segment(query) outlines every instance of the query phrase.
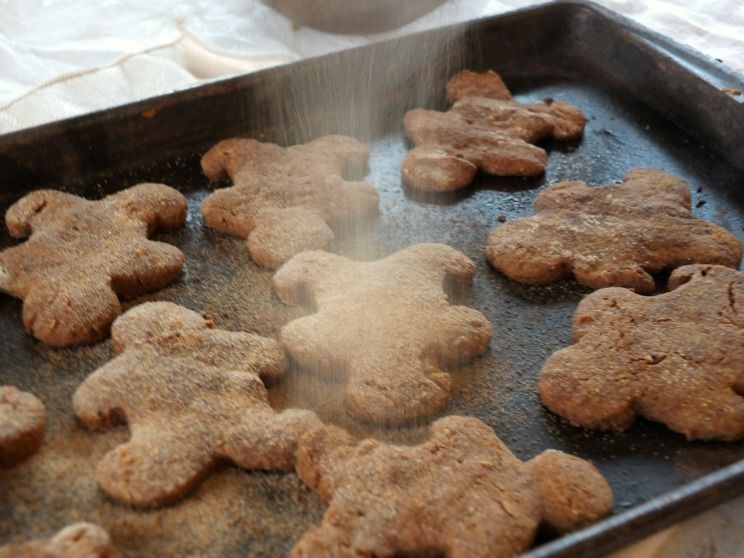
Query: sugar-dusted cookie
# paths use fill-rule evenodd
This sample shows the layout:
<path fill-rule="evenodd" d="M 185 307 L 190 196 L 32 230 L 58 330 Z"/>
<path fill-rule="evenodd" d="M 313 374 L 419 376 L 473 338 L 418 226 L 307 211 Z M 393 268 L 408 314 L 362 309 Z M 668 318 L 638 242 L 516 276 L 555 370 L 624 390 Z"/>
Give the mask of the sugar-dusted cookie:
<path fill-rule="evenodd" d="M 108 535 L 105 530 L 98 526 L 90 523 L 76 523 L 65 528 L 49 539 L 42 539 L 20 544 L 10 544 L 0 547 L 0 558 L 114 558 L 115 553 Z"/>
<path fill-rule="evenodd" d="M 251 258 L 261 266 L 276 268 L 296 254 L 305 250 L 330 248 L 334 240 L 333 228 L 338 229 L 377 213 L 379 200 L 376 190 L 364 182 L 351 182 L 343 178 L 366 170 L 368 155 L 367 147 L 352 137 L 334 135 L 322 137 L 308 143 L 285 148 L 253 139 L 229 139 L 216 144 L 202 157 L 202 168 L 207 177 L 213 181 L 231 178 L 232 187 L 217 190 L 204 200 L 202 210 L 207 226 L 224 233 L 246 238 Z"/>
<path fill-rule="evenodd" d="M 581 283 L 594 288 L 617 286 L 629 288 L 641 293 L 651 292 L 656 286 L 651 274 L 693 263 L 717 264 L 738 267 L 742 254 L 742 244 L 733 234 L 718 226 L 692 216 L 690 206 L 690 191 L 686 181 L 674 175 L 657 169 L 635 169 L 628 172 L 622 184 L 591 187 L 580 181 L 562 182 L 549 187 L 536 198 L 534 217 L 509 221 L 495 228 L 489 235 L 486 247 L 487 258 L 494 267 L 512 279 L 525 284 L 542 284 L 574 276 Z"/>
<path fill-rule="evenodd" d="M 545 364 L 539 378 L 540 394 L 545 405 L 577 426 L 621 431 L 627 429 L 638 416 L 663 423 L 690 439 L 735 440 L 744 438 L 744 273 L 721 266 L 692 265 L 677 268 L 668 280 L 671 292 L 651 297 L 642 296 L 621 288 L 602 289 L 587 296 L 578 307 L 574 320 L 574 344 L 553 354 Z"/>
<path fill-rule="evenodd" d="M 413 108 L 404 117 L 405 134 L 417 146 L 407 154 L 402 167 L 402 177 L 408 185 L 424 190 L 449 191 L 460 189 L 471 183 L 478 169 L 489 174 L 503 176 L 534 176 L 544 172 L 548 153 L 534 144 L 544 139 L 575 140 L 581 138 L 586 120 L 581 111 L 569 105 L 554 101 L 532 104 L 522 104 L 514 101 L 499 75 L 494 72 L 477 73 L 466 70 L 454 76 L 447 85 L 448 99 L 455 104 L 446 112 Z"/>
<path fill-rule="evenodd" d="M 125 421 L 130 427 L 131 439 L 105 455 L 97 467 L 97 479 L 102 489 L 113 497 L 138 506 L 159 506 L 179 499 L 207 475 L 217 460 L 227 459 L 246 469 L 287 470 L 294 466 L 296 439 L 309 427 L 317 425 L 319 421 L 312 412 L 293 410 L 277 413 L 270 407 L 262 379 L 271 380 L 280 377 L 286 369 L 286 356 L 277 342 L 257 335 L 213 329 L 211 322 L 195 312 L 170 302 L 145 303 L 130 310 L 115 321 L 111 331 L 114 349 L 121 354 L 88 377 L 74 394 L 74 411 L 81 421 L 93 429 L 104 429 L 116 422 Z"/>
<path fill-rule="evenodd" d="M 451 377 L 443 368 L 454 368 L 487 351 L 491 336 L 491 326 L 485 317 L 475 310 L 462 306 L 451 306 L 443 289 L 445 282 L 469 284 L 475 272 L 475 266 L 466 256 L 454 249 L 440 244 L 420 244 L 406 248 L 384 259 L 372 262 L 361 262 L 320 251 L 305 252 L 296 256 L 282 267 L 274 277 L 275 291 L 284 302 L 307 305 L 313 313 L 289 323 L 281 330 L 281 338 L 293 358 L 300 364 L 321 375 L 333 378 L 342 378 L 347 382 L 346 403 L 349 412 L 359 418 L 380 423 L 400 423 L 436 413 L 447 404 L 451 387 Z"/>
<path fill-rule="evenodd" d="M 46 409 L 43 403 L 32 394 L 18 390 L 14 386 L 0 386 L 0 466 L 10 466 L 24 459 L 37 451 L 42 442 L 45 428 Z"/>
<path fill-rule="evenodd" d="M 306 434 L 300 441 L 296 468 L 301 478 L 329 504 L 321 525 L 308 530 L 292 551 L 292 558 L 345 557 L 374 556 L 378 558 L 428 553 L 456 558 L 509 558 L 529 548 L 540 523 L 560 532 L 572 531 L 595 521 L 610 513 L 613 495 L 603 476 L 589 462 L 551 449 L 524 463 L 514 456 L 489 427 L 476 418 L 449 416 L 432 423 L 429 441 L 417 446 L 397 446 L 370 439 L 358 442 L 337 427 L 329 426 Z"/>
<path fill-rule="evenodd" d="M 186 200 L 177 190 L 161 184 L 139 184 L 95 202 L 56 190 L 38 190 L 27 195 L 10 207 L 6 214 L 6 223 L 11 235 L 16 238 L 29 237 L 28 241 L 0 252 L 0 290 L 23 300 L 23 321 L 26 329 L 42 342 L 59 347 L 91 343 L 108 335 L 111 322 L 121 312 L 118 296 L 132 296 L 160 288 L 174 281 L 180 274 L 184 261 L 182 252 L 170 244 L 148 240 L 148 236 L 158 230 L 178 228 L 183 224 L 186 213 Z"/>

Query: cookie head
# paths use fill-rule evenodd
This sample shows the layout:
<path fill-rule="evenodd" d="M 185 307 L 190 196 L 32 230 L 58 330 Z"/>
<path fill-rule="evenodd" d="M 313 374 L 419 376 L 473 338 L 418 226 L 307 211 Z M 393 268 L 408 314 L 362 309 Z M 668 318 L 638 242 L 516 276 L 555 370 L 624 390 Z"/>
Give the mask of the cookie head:
<path fill-rule="evenodd" d="M 301 478 L 329 503 L 321 525 L 309 529 L 293 549 L 291 557 L 330 556 L 394 556 L 404 554 L 443 553 L 455 557 L 509 558 L 528 549 L 541 523 L 562 534 L 596 521 L 610 513 L 613 495 L 602 475 L 589 463 L 561 452 L 548 451 L 525 463 L 516 458 L 487 425 L 474 418 L 450 416 L 432 423 L 429 441 L 417 446 L 395 446 L 372 440 L 358 441 L 336 427 L 328 427 L 310 432 L 301 438 L 296 469 Z"/>
<path fill-rule="evenodd" d="M 628 288 L 640 293 L 649 293 L 655 289 L 654 274 L 692 263 L 707 263 L 738 267 L 742 254 L 742 243 L 732 234 L 719 226 L 691 216 L 689 187 L 683 179 L 658 169 L 634 169 L 627 174 L 622 184 L 591 187 L 579 181 L 557 183 L 544 191 L 535 200 L 535 216 L 510 221 L 495 228 L 488 237 L 486 255 L 492 265 L 513 280 L 527 284 L 543 284 L 571 277 L 592 288 L 616 286 Z"/>
<path fill-rule="evenodd" d="M 183 254 L 175 246 L 147 239 L 154 231 L 180 227 L 186 218 L 186 200 L 178 191 L 161 184 L 140 184 L 95 202 L 54 190 L 39 190 L 29 194 L 11 206 L 6 215 L 6 222 L 11 235 L 18 237 L 28 236 L 27 241 L 0 252 L 0 290 L 23 300 L 23 321 L 27 330 L 44 343 L 60 347 L 91 343 L 108 335 L 111 322 L 120 312 L 119 297 L 130 297 L 163 287 L 177 279 L 184 263 Z"/>
<path fill-rule="evenodd" d="M 574 344 L 554 353 L 545 364 L 539 378 L 540 395 L 545 406 L 577 426 L 607 430 L 624 431 L 640 416 L 663 423 L 690 439 L 719 440 L 736 440 L 744 438 L 744 371 L 741 365 L 744 355 L 744 274 L 726 267 L 694 265 L 681 267 L 672 273 L 669 284 L 672 292 L 650 297 L 641 296 L 622 288 L 602 289 L 586 297 L 578 307 L 574 320 Z"/>
<path fill-rule="evenodd" d="M 131 439 L 105 455 L 98 465 L 96 477 L 102 490 L 114 498 L 141 507 L 156 507 L 176 501 L 195 487 L 211 470 L 217 460 L 228 460 L 248 470 L 288 470 L 294 466 L 296 440 L 305 430 L 318 425 L 318 419 L 310 412 L 289 409 L 278 414 L 271 408 L 263 381 L 277 379 L 285 372 L 287 364 L 284 352 L 276 341 L 252 334 L 215 329 L 211 322 L 195 312 L 171 303 L 160 302 L 139 305 L 118 318 L 113 327 L 114 346 L 120 354 L 88 377 L 74 394 L 74 410 L 81 422 L 92 429 L 105 429 L 122 420 L 130 427 Z"/>

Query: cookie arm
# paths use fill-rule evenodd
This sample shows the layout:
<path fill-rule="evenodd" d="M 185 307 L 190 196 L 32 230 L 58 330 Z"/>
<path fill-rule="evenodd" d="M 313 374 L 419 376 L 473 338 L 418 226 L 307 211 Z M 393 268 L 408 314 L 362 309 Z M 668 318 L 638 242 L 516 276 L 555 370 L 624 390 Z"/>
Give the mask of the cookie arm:
<path fill-rule="evenodd" d="M 331 500 L 338 485 L 343 482 L 343 471 L 347 461 L 353 454 L 358 441 L 347 432 L 339 427 L 322 425 L 316 428 L 310 428 L 301 436 L 298 442 L 296 470 L 301 479 L 327 502 Z"/>
<path fill-rule="evenodd" d="M 527 463 L 535 478 L 543 510 L 543 522 L 561 534 L 581 528 L 597 521 L 611 512 L 613 501 L 612 493 L 608 483 L 599 471 L 589 462 L 556 450 L 547 450 Z"/>
<path fill-rule="evenodd" d="M 464 286 L 470 283 L 476 271 L 474 263 L 461 252 L 447 245 L 435 243 L 424 243 L 414 245 L 400 251 L 392 257 L 404 261 L 410 259 L 420 262 L 424 272 L 428 272 L 432 269 L 443 275 L 443 280 L 453 283 L 453 286 Z"/>
<path fill-rule="evenodd" d="M 13 204 L 6 213 L 6 224 L 10 234 L 15 238 L 22 238 L 30 235 L 33 230 L 35 218 L 48 209 L 52 209 L 56 205 L 62 203 L 86 203 L 86 201 L 74 195 L 55 190 L 38 190 L 28 194 Z"/>

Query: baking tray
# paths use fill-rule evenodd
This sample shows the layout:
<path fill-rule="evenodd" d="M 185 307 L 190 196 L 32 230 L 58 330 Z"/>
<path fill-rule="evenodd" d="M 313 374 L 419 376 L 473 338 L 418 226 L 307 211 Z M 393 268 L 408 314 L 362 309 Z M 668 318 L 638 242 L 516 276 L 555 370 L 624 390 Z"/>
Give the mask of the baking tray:
<path fill-rule="evenodd" d="M 322 57 L 0 137 L 0 210 L 34 187 L 53 186 L 96 198 L 140 181 L 162 181 L 180 188 L 189 198 L 188 224 L 182 230 L 158 237 L 183 249 L 188 261 L 183 277 L 173 286 L 127 303 L 168 299 L 212 315 L 218 327 L 249 330 L 273 336 L 298 310 L 281 305 L 271 292 L 271 272 L 253 265 L 242 241 L 205 229 L 197 207 L 211 187 L 198 168 L 199 155 L 217 140 L 234 135 L 248 135 L 289 145 L 331 132 L 355 135 L 371 145 L 369 182 L 381 192 L 381 213 L 375 222 L 357 224 L 343 232 L 338 251 L 357 258 L 377 258 L 416 242 L 441 241 L 464 251 L 479 267 L 471 290 L 459 297 L 485 314 L 495 326 L 489 354 L 454 374 L 455 388 L 445 414 L 475 415 L 491 426 L 523 460 L 551 447 L 591 459 L 607 477 L 615 494 L 614 516 L 582 531 L 556 539 L 541 533 L 529 557 L 598 556 L 744 491 L 744 443 L 689 442 L 660 425 L 641 421 L 624 434 L 591 432 L 571 427 L 539 405 L 535 378 L 548 354 L 570 342 L 572 312 L 586 291 L 570 280 L 545 287 L 522 287 L 491 270 L 485 261 L 482 245 L 501 213 L 509 219 L 530 215 L 533 199 L 548 184 L 565 179 L 582 179 L 595 184 L 617 181 L 633 166 L 655 166 L 683 175 L 692 185 L 694 212 L 744 237 L 744 109 L 740 100 L 720 92 L 723 87 L 744 87 L 741 78 L 709 60 L 589 2 L 560 2 Z M 43 449 L 28 461 L 0 473 L 0 541 L 46 535 L 73 521 L 92 520 L 106 526 L 123 556 L 284 556 L 309 524 L 319 522 L 325 505 L 292 474 L 248 473 L 224 463 L 182 503 L 157 511 L 137 511 L 107 499 L 95 486 L 94 467 L 103 453 L 127 438 L 126 426 L 103 434 L 89 432 L 75 424 L 70 397 L 83 378 L 113 356 L 109 340 L 86 348 L 54 350 L 32 339 L 21 329 L 20 302 L 0 296 L 0 381 L 37 393 L 49 407 L 48 425 Z M 402 188 L 398 171 L 407 146 L 401 133 L 401 115 L 411 107 L 446 107 L 443 88 L 449 76 L 463 68 L 499 70 L 519 100 L 561 99 L 581 107 L 589 119 L 582 142 L 553 144 L 546 175 L 531 179 L 479 177 L 473 187 L 455 196 L 426 195 Z M 342 389 L 295 370 L 269 392 L 276 407 L 304 406 L 356 433 L 402 443 L 418 443 L 426 437 L 426 422 L 402 429 L 376 429 L 349 418 L 342 409 Z M 14 243 L 3 232 L 0 244 Z"/>

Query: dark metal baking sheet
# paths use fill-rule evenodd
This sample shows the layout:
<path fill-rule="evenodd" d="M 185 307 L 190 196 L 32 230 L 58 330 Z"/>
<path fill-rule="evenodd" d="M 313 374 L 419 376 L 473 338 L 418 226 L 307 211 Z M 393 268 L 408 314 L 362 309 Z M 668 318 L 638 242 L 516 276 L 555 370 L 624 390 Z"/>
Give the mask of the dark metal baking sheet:
<path fill-rule="evenodd" d="M 610 481 L 616 498 L 614 516 L 588 529 L 553 540 L 542 535 L 531 557 L 596 556 L 744 491 L 744 443 L 689 442 L 659 425 L 641 421 L 623 435 L 575 430 L 540 406 L 534 379 L 547 355 L 569 342 L 572 313 L 585 290 L 570 281 L 540 288 L 519 286 L 488 268 L 483 255 L 484 240 L 502 212 L 509 219 L 531 214 L 532 200 L 546 185 L 562 179 L 583 179 L 593 184 L 617 181 L 633 166 L 655 166 L 683 175 L 693 187 L 694 212 L 744 237 L 744 110 L 739 99 L 726 96 L 719 88 L 744 86 L 742 79 L 704 58 L 590 3 L 561 2 L 298 63 L 0 137 L 0 210 L 33 188 L 52 185 L 96 198 L 140 181 L 162 181 L 180 188 L 190 200 L 189 219 L 184 230 L 159 237 L 180 247 L 187 255 L 187 270 L 174 286 L 132 301 L 171 300 L 213 315 L 219 328 L 252 330 L 272 336 L 297 310 L 282 306 L 271 292 L 271 272 L 257 267 L 249 259 L 243 242 L 205 229 L 197 206 L 211 188 L 197 167 L 199 155 L 215 141 L 235 134 L 250 135 L 287 144 L 330 132 L 353 134 L 372 146 L 369 180 L 381 193 L 380 219 L 343 232 L 340 253 L 361 258 L 380 257 L 415 242 L 440 241 L 460 249 L 478 263 L 478 273 L 466 300 L 495 324 L 490 354 L 454 374 L 456 388 L 445 414 L 473 414 L 491 425 L 519 456 L 526 459 L 547 448 L 563 449 L 594 461 Z M 100 435 L 79 428 L 72 415 L 71 396 L 82 379 L 112 356 L 110 341 L 80 349 L 52 350 L 22 332 L 19 302 L 0 296 L 0 380 L 39 394 L 50 410 L 45 445 L 31 460 L 0 473 L 0 542 L 50 534 L 69 522 L 86 519 L 101 523 L 110 531 L 123 556 L 284 556 L 309 524 L 319 521 L 325 505 L 292 474 L 248 473 L 223 464 L 184 502 L 158 511 L 139 512 L 109 500 L 95 487 L 94 468 L 98 457 L 128 436 L 126 427 Z M 463 68 L 490 68 L 500 71 L 519 100 L 561 99 L 582 107 L 589 120 L 582 142 L 551 144 L 547 174 L 536 179 L 479 178 L 474 187 L 455 197 L 424 195 L 402 188 L 398 171 L 407 146 L 399 130 L 403 111 L 414 106 L 444 107 L 443 85 L 451 74 Z M 357 433 L 407 444 L 424 439 L 426 424 L 395 430 L 374 429 L 344 415 L 339 388 L 295 370 L 270 392 L 275 406 L 305 406 Z M 1 246 L 14 243 L 2 232 Z"/>

